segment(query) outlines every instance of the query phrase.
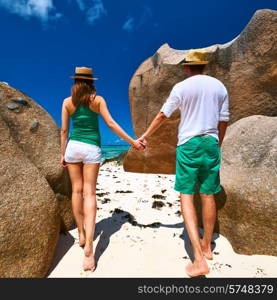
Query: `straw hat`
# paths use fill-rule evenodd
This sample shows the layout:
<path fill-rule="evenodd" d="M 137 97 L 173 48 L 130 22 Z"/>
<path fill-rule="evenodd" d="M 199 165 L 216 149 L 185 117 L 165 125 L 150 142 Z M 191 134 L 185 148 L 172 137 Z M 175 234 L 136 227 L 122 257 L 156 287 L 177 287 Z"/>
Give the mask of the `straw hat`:
<path fill-rule="evenodd" d="M 75 70 L 75 74 L 74 76 L 70 76 L 71 78 L 78 79 L 97 80 L 99 78 L 94 78 L 93 76 L 93 72 L 92 68 L 82 67 L 76 67 Z"/>
<path fill-rule="evenodd" d="M 207 53 L 205 50 L 201 49 L 191 49 L 193 50 L 189 50 L 187 55 L 182 63 L 182 65 L 205 65 L 209 63 L 206 59 L 207 55 Z"/>

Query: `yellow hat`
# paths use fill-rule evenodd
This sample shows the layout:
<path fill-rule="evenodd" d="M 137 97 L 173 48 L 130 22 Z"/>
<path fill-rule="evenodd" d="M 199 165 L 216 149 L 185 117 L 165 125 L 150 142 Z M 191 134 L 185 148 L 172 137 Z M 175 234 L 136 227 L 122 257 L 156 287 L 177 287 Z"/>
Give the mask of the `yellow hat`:
<path fill-rule="evenodd" d="M 183 65 L 204 65 L 210 63 L 206 60 L 207 54 L 207 53 L 205 50 L 201 49 L 191 49 L 193 50 L 189 50 L 188 53 L 185 58 L 182 64 Z"/>
<path fill-rule="evenodd" d="M 71 78 L 78 79 L 97 80 L 99 78 L 93 78 L 93 72 L 92 68 L 82 67 L 76 67 L 75 70 L 75 74 L 74 76 L 70 76 Z"/>

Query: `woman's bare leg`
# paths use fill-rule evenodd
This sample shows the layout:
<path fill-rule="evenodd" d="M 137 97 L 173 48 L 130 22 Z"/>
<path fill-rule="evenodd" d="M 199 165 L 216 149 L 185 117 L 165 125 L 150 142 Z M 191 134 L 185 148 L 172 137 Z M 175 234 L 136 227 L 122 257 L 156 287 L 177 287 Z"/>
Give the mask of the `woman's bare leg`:
<path fill-rule="evenodd" d="M 84 222 L 86 233 L 86 240 L 84 250 L 85 257 L 84 258 L 84 265 L 83 263 L 84 270 L 95 270 L 95 264 L 93 252 L 93 240 L 95 228 L 96 212 L 97 207 L 96 200 L 96 185 L 99 169 L 100 164 L 85 164 L 83 168 L 83 177 L 84 183 L 83 181 L 84 201 Z"/>
<path fill-rule="evenodd" d="M 79 234 L 79 245 L 84 247 L 85 243 L 84 218 L 83 205 L 83 164 L 81 163 L 67 163 L 69 173 L 71 181 L 72 187 L 72 207 L 73 213 L 78 230 Z"/>

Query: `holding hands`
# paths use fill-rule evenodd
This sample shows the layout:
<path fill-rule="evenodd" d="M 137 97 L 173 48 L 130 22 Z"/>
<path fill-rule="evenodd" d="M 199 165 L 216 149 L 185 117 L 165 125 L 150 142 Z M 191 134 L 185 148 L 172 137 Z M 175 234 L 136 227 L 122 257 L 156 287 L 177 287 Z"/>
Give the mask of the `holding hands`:
<path fill-rule="evenodd" d="M 143 136 L 142 136 L 136 140 L 133 141 L 132 146 L 135 149 L 139 151 L 141 151 L 145 150 L 147 142 L 145 137 Z"/>

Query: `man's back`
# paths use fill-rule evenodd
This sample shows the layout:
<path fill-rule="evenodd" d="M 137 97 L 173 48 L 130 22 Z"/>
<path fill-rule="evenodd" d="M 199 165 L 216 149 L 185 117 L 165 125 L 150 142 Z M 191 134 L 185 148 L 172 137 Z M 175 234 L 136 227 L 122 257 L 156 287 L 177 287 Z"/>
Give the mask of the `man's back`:
<path fill-rule="evenodd" d="M 179 108 L 181 113 L 178 136 L 178 145 L 181 145 L 193 137 L 202 134 L 208 134 L 218 139 L 218 121 L 228 121 L 229 116 L 228 107 L 228 95 L 225 87 L 218 79 L 205 75 L 194 75 L 175 85 L 167 101 L 161 111 L 163 111 L 167 116 L 172 113 L 175 109 Z"/>
<path fill-rule="evenodd" d="M 207 52 L 203 49 L 195 49 L 188 52 L 183 62 L 184 70 L 190 77 L 174 86 L 168 98 L 159 112 L 143 135 L 138 139 L 146 145 L 146 140 L 176 109 L 180 109 L 181 113 L 180 122 L 178 133 L 178 144 L 176 148 L 176 177 L 174 189 L 180 193 L 180 198 L 182 214 L 193 249 L 194 260 L 186 266 L 186 272 L 191 277 L 209 274 L 209 269 L 206 259 L 213 259 L 211 244 L 216 216 L 216 206 L 215 199 L 213 195 L 221 191 L 220 178 L 219 174 L 221 155 L 220 147 L 224 138 L 229 119 L 228 102 L 228 95 L 225 87 L 220 81 L 214 78 L 203 74 L 207 60 Z M 203 238 L 200 240 L 196 210 L 194 206 L 194 197 L 196 184 L 200 193 L 202 204 Z"/>

